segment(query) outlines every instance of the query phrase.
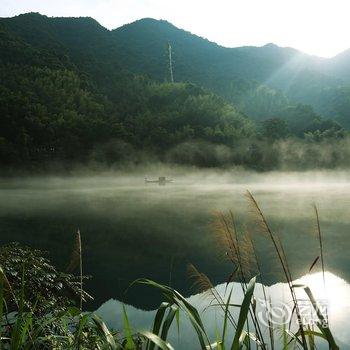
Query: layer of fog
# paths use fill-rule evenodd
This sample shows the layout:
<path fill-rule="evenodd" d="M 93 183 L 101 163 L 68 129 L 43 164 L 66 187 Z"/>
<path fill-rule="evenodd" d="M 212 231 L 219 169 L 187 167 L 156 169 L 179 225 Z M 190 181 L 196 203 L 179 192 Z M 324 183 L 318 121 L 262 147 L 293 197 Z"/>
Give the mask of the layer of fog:
<path fill-rule="evenodd" d="M 111 298 L 120 298 L 135 305 L 150 308 L 155 306 L 158 301 L 147 294 L 141 300 L 136 293 L 125 295 L 124 291 L 133 280 L 140 277 L 148 277 L 163 283 L 167 283 L 171 272 L 173 285 L 187 295 L 190 283 L 186 276 L 186 265 L 190 263 L 209 275 L 216 284 L 226 280 L 230 268 L 223 259 L 223 250 L 212 231 L 213 212 L 232 210 L 236 217 L 239 230 L 248 225 L 257 241 L 256 246 L 267 283 L 281 282 L 281 271 L 276 266 L 271 246 L 255 227 L 250 208 L 244 195 L 247 189 L 253 192 L 274 231 L 281 236 L 294 279 L 306 273 L 319 252 L 315 229 L 314 202 L 318 205 L 324 242 L 325 263 L 328 270 L 350 282 L 349 255 L 350 174 L 346 172 L 277 172 L 263 173 L 249 172 L 239 169 L 229 171 L 178 167 L 166 167 L 155 164 L 149 166 L 126 171 L 95 173 L 78 172 L 74 175 L 63 177 L 40 177 L 0 179 L 0 231 L 1 243 L 16 241 L 48 251 L 54 262 L 65 268 L 67 264 L 77 227 L 81 229 L 85 264 L 85 273 L 92 276 L 87 287 L 95 298 L 95 304 Z M 161 186 L 155 183 L 146 184 L 143 178 L 156 179 L 160 176 L 171 178 L 175 182 Z"/>
<path fill-rule="evenodd" d="M 335 198 L 337 203 L 336 210 L 341 209 L 336 218 L 340 219 L 343 204 L 348 204 L 350 200 L 350 172 L 346 171 L 264 172 L 263 173 L 246 171 L 241 169 L 230 170 L 201 170 L 195 167 L 191 168 L 178 166 L 166 167 L 155 164 L 144 167 L 139 167 L 126 171 L 107 171 L 96 173 L 77 172 L 69 176 L 47 176 L 8 178 L 0 178 L 0 209 L 2 213 L 7 210 L 17 212 L 51 208 L 58 209 L 69 200 L 88 199 L 88 209 L 98 209 L 95 200 L 102 205 L 101 200 L 110 198 L 121 199 L 125 195 L 132 199 L 143 198 L 149 203 L 165 203 L 171 200 L 175 206 L 185 198 L 205 200 L 199 205 L 207 210 L 232 210 L 236 212 L 244 211 L 248 208 L 244 203 L 244 194 L 248 189 L 254 194 L 266 210 L 272 210 L 274 216 L 283 211 L 278 210 L 294 201 L 291 207 L 301 209 L 297 214 L 294 210 L 288 212 L 288 217 L 294 213 L 298 218 L 301 214 L 312 215 L 312 203 L 322 206 L 327 204 L 327 198 Z M 144 178 L 157 180 L 159 176 L 165 176 L 174 182 L 163 187 L 155 184 L 145 184 Z M 328 218 L 329 210 L 335 207 L 332 202 L 332 208 L 326 208 L 322 213 L 324 219 Z M 31 201 L 30 206 L 26 205 L 26 201 Z M 136 201 L 133 205 L 143 205 Z M 280 201 L 276 209 L 273 205 Z M 122 207 L 124 201 L 120 201 Z"/>

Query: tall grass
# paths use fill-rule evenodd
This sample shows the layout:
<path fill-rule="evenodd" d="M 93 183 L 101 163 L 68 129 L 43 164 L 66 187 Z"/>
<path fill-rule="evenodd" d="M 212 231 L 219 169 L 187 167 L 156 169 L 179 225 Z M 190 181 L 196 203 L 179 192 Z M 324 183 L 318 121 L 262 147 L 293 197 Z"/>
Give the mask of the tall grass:
<path fill-rule="evenodd" d="M 267 327 L 257 315 L 257 302 L 254 296 L 258 279 L 262 284 L 265 313 L 270 316 L 273 301 L 264 285 L 264 277 L 252 235 L 246 228 L 239 230 L 232 212 L 215 214 L 214 231 L 224 255 L 232 265 L 232 270 L 226 281 L 224 295 L 217 290 L 207 276 L 191 264 L 188 269 L 194 286 L 207 298 L 207 309 L 211 307 L 218 309 L 222 317 L 222 322 L 217 327 L 215 339 L 210 335 L 203 320 L 203 316 L 186 298 L 173 288 L 148 279 L 139 279 L 132 284 L 141 284 L 154 288 L 162 293 L 164 300 L 156 311 L 154 319 L 148 330 L 135 330 L 123 306 L 123 328 L 117 331 L 109 329 L 105 323 L 93 313 L 83 312 L 83 271 L 81 235 L 79 229 L 76 235 L 75 246 L 69 268 L 79 267 L 81 293 L 78 308 L 70 307 L 63 311 L 49 313 L 40 318 L 35 317 L 35 310 L 26 308 L 26 299 L 24 275 L 22 281 L 20 297 L 16 302 L 18 309 L 14 315 L 9 315 L 6 309 L 7 295 L 13 293 L 5 272 L 0 267 L 0 349 L 121 349 L 170 350 L 174 348 L 168 343 L 171 330 L 180 329 L 180 314 L 187 318 L 199 343 L 193 345 L 193 349 L 217 349 L 221 350 L 256 349 L 298 349 L 311 350 L 316 349 L 317 342 L 324 342 L 328 344 L 329 349 L 335 350 L 339 349 L 327 321 L 311 291 L 307 286 L 294 284 L 286 253 L 281 239 L 271 228 L 257 201 L 251 193 L 247 191 L 247 197 L 260 230 L 272 244 L 273 250 L 282 269 L 293 304 L 293 310 L 298 324 L 295 330 L 291 323 L 282 322 L 280 327 L 274 325 L 269 316 Z M 303 323 L 296 291 L 297 287 L 303 289 L 316 313 L 318 331 Z M 324 277 L 323 243 L 317 207 L 315 208 L 320 259 L 316 258 L 312 264 L 310 270 L 320 261 Z M 243 297 L 241 301 L 232 301 L 233 289 L 237 284 L 241 287 Z"/>
<path fill-rule="evenodd" d="M 319 246 L 320 255 L 322 272 L 324 288 L 326 290 L 325 271 L 324 257 L 323 248 L 323 242 L 321 230 L 321 226 L 320 224 L 318 208 L 317 208 L 316 204 L 314 204 L 314 208 L 316 220 L 316 229 Z"/>

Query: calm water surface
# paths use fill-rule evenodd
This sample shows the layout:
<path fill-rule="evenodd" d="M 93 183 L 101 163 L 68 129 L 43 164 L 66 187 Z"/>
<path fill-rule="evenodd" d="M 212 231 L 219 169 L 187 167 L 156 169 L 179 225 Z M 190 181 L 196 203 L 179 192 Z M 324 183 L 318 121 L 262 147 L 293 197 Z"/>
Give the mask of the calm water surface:
<path fill-rule="evenodd" d="M 325 261 L 327 270 L 349 282 L 350 278 L 350 214 L 350 176 L 346 172 L 306 173 L 285 173 L 253 174 L 244 172 L 182 171 L 178 169 L 166 169 L 161 172 L 152 170 L 147 176 L 151 178 L 166 175 L 174 178 L 174 183 L 163 186 L 144 183 L 144 172 L 122 173 L 87 176 L 21 178 L 0 180 L 0 243 L 17 241 L 48 251 L 53 261 L 61 268 L 65 268 L 69 260 L 76 230 L 81 229 L 84 254 L 84 273 L 92 276 L 86 287 L 95 298 L 89 307 L 94 309 L 110 298 L 126 301 L 137 307 L 152 309 L 158 305 L 159 299 L 151 290 L 134 287 L 124 293 L 130 282 L 140 277 L 147 277 L 163 283 L 169 283 L 186 295 L 192 294 L 185 267 L 190 262 L 209 275 L 214 284 L 223 283 L 230 272 L 230 267 L 222 257 L 222 252 L 212 231 L 211 223 L 215 211 L 232 209 L 240 227 L 252 225 L 250 210 L 244 194 L 247 188 L 254 194 L 274 230 L 280 234 L 285 247 L 294 278 L 304 275 L 318 254 L 318 243 L 314 234 L 315 224 L 312 203 L 318 204 L 324 238 Z M 257 243 L 257 248 L 265 278 L 270 285 L 283 279 L 266 239 L 253 230 Z"/>

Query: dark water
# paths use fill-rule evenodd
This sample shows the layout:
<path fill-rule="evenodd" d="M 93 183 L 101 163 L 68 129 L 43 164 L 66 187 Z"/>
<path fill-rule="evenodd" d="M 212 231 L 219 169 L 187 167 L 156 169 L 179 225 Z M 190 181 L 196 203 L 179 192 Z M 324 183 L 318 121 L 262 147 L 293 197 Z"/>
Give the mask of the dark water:
<path fill-rule="evenodd" d="M 169 283 L 187 295 L 191 293 L 186 267 L 190 262 L 209 275 L 214 284 L 225 281 L 230 271 L 230 266 L 224 261 L 222 251 L 212 231 L 211 223 L 214 211 L 232 209 L 236 215 L 239 227 L 252 223 L 244 194 L 247 188 L 253 192 L 274 229 L 280 232 L 295 279 L 305 274 L 318 253 L 318 243 L 313 233 L 315 224 L 312 203 L 316 202 L 319 208 L 324 239 L 326 269 L 350 282 L 349 254 L 350 236 L 350 177 L 345 173 L 264 174 L 199 172 L 189 171 L 184 175 L 180 170 L 168 170 L 159 174 L 173 176 L 176 181 L 170 185 L 144 184 L 144 173 L 102 175 L 86 177 L 6 179 L 0 180 L 0 243 L 17 241 L 48 251 L 51 258 L 60 268 L 64 269 L 69 260 L 77 228 L 81 229 L 83 246 L 84 273 L 92 277 L 85 288 L 96 298 L 88 307 L 94 308 L 110 298 L 115 298 L 143 308 L 152 308 L 158 305 L 159 299 L 151 290 L 134 287 L 125 292 L 130 283 L 140 277 L 147 277 L 163 283 Z M 256 237 L 258 253 L 267 283 L 279 282 L 282 277 L 267 241 L 264 237 Z"/>

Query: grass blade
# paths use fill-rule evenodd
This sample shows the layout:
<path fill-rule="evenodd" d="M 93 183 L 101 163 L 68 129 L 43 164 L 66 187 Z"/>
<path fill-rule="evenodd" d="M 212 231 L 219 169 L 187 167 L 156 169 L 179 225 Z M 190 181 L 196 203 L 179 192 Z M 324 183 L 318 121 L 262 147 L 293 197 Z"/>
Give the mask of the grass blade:
<path fill-rule="evenodd" d="M 299 287 L 303 288 L 307 295 L 317 315 L 319 321 L 317 322 L 317 326 L 322 334 L 323 334 L 328 343 L 331 350 L 339 350 L 339 348 L 335 341 L 335 340 L 330 330 L 328 325 L 328 321 L 326 319 L 323 315 L 319 307 L 317 302 L 314 297 L 309 287 L 308 287 L 304 285 L 293 285 L 294 289 Z"/>
<path fill-rule="evenodd" d="M 94 315 L 92 318 L 93 321 L 96 325 L 99 332 L 105 339 L 111 350 L 116 350 L 117 348 L 117 346 L 113 337 L 109 330 L 105 324 L 98 316 Z M 134 348 L 129 348 L 132 349 Z"/>
<path fill-rule="evenodd" d="M 202 349 L 206 349 L 207 344 L 211 350 L 211 345 L 203 324 L 199 314 L 196 308 L 191 305 L 182 295 L 171 287 L 159 284 L 151 280 L 145 279 L 137 279 L 134 283 L 144 284 L 155 288 L 162 292 L 162 293 L 170 303 L 175 304 L 186 313 L 192 325 L 195 330 Z"/>
<path fill-rule="evenodd" d="M 157 335 L 152 333 L 148 331 L 143 331 L 139 333 L 146 338 L 149 341 L 160 348 L 162 350 L 174 350 L 174 348 L 168 343 L 167 343 Z M 133 347 L 132 349 L 134 349 Z"/>
<path fill-rule="evenodd" d="M 254 291 L 256 281 L 256 277 L 253 277 L 248 284 L 247 287 L 246 291 L 242 304 L 238 320 L 237 327 L 234 338 L 231 348 L 233 350 L 239 350 L 240 346 L 240 338 L 242 334 L 244 326 L 245 322 L 246 323 L 249 310 Z"/>
<path fill-rule="evenodd" d="M 134 349 L 135 347 L 134 341 L 132 337 L 131 327 L 130 326 L 127 314 L 124 303 L 123 305 L 123 315 L 124 329 L 126 340 L 126 349 Z"/>

